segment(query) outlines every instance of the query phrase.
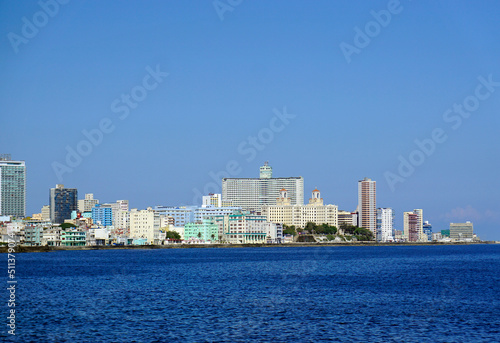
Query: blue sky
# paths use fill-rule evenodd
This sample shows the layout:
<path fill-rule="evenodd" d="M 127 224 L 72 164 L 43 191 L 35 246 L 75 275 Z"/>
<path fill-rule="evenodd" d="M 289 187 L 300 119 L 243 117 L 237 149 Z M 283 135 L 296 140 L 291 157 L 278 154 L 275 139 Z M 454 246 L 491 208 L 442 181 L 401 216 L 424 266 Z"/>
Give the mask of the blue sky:
<path fill-rule="evenodd" d="M 1 122 L 0 151 L 28 163 L 28 214 L 38 212 L 48 201 L 49 189 L 58 183 L 77 188 L 81 197 L 90 192 L 103 202 L 129 198 L 132 207 L 192 204 L 198 189 L 201 193 L 212 181 L 209 172 L 220 175 L 230 160 L 238 164 L 238 177 L 258 177 L 258 167 L 268 160 L 276 176 L 304 176 L 306 200 L 314 187 L 319 188 L 325 201 L 347 211 L 357 208 L 357 181 L 367 176 L 377 181 L 377 206 L 396 209 L 395 227 L 402 229 L 402 212 L 421 207 L 436 231 L 448 228 L 450 222 L 474 221 L 475 232 L 485 239 L 500 239 L 499 165 L 500 51 L 499 3 L 495 1 L 401 1 L 398 5 L 391 1 L 246 1 L 218 2 L 231 9 L 219 14 L 211 1 L 86 2 L 70 1 L 55 8 L 52 1 L 41 2 L 52 4 L 44 15 L 37 1 L 0 1 L 0 88 Z M 270 120 L 285 109 L 294 117 L 270 138 Z M 427 154 L 414 141 L 430 139 L 437 128 L 441 139 Z M 89 149 L 72 168 L 65 162 L 68 149 Z M 100 129 L 101 122 L 107 130 L 94 146 L 82 132 Z M 250 136 L 263 138 L 255 155 L 241 153 L 241 147 L 250 148 Z M 134 93 L 137 100 L 128 106 L 128 115 L 115 109 L 126 104 L 121 96 Z M 397 172 L 401 158 L 415 162 L 412 171 Z M 454 104 L 465 105 L 470 109 L 464 117 L 454 111 Z M 340 46 L 344 43 L 358 49 L 346 58 Z M 362 45 L 355 35 L 371 31 Z M 376 24 L 373 12 L 380 13 L 384 25 Z M 67 167 L 58 178 L 53 165 Z M 151 70 L 163 73 L 155 79 L 148 76 Z M 391 186 L 386 173 L 399 178 Z M 490 86 L 480 86 L 482 77 Z"/>

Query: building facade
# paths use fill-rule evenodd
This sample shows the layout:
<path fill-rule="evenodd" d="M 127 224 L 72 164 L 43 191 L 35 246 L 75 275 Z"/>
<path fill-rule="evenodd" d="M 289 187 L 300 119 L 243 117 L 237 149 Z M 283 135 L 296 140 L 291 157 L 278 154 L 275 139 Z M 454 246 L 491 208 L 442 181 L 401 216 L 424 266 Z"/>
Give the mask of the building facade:
<path fill-rule="evenodd" d="M 280 190 L 284 188 L 288 190 L 288 195 L 292 204 L 297 205 L 303 205 L 304 190 L 303 185 L 304 181 L 302 177 L 272 178 L 272 169 L 267 163 L 260 168 L 260 178 L 222 178 L 222 201 L 231 203 L 234 206 L 243 208 L 244 210 L 255 211 L 260 211 L 264 205 L 276 205 L 276 200 L 280 195 Z"/>
<path fill-rule="evenodd" d="M 463 223 L 450 223 L 450 227 L 449 234 L 451 240 L 460 241 L 471 241 L 473 238 L 473 223 L 469 222 Z"/>
<path fill-rule="evenodd" d="M 420 236 L 418 228 L 418 216 L 416 213 L 412 212 L 404 212 L 404 220 L 403 239 L 410 242 L 416 242 L 418 241 Z"/>
<path fill-rule="evenodd" d="M 92 209 L 92 220 L 93 224 L 98 225 L 104 226 L 105 227 L 112 226 L 113 224 L 113 215 L 112 208 L 109 206 L 98 204 L 96 204 Z"/>
<path fill-rule="evenodd" d="M 280 197 L 276 201 L 276 205 L 266 205 L 262 207 L 262 215 L 265 215 L 267 220 L 274 223 L 278 223 L 290 226 L 304 228 L 309 221 L 317 224 L 327 224 L 333 226 L 338 227 L 338 207 L 335 205 L 324 205 L 323 200 L 320 195 L 320 191 L 316 189 L 312 192 L 312 196 L 307 205 L 302 205 L 292 204 L 286 189 L 282 189 L 280 192 Z"/>
<path fill-rule="evenodd" d="M 267 221 L 265 216 L 252 214 L 247 211 L 240 211 L 242 212 L 219 216 L 214 217 L 214 221 L 218 228 L 219 240 L 233 244 L 256 243 L 281 243 L 283 238 L 283 231 L 281 225 Z"/>
<path fill-rule="evenodd" d="M 195 206 L 170 207 L 168 206 L 156 206 L 154 210 L 158 213 L 162 215 L 169 216 L 174 218 L 175 226 L 183 226 L 187 223 L 192 223 L 194 220 L 194 212 L 197 207 Z"/>
<path fill-rule="evenodd" d="M 56 188 L 50 188 L 50 194 L 49 201 L 51 222 L 54 223 L 59 224 L 63 223 L 65 219 L 71 219 L 71 212 L 77 210 L 77 198 L 78 196 L 77 189 L 64 188 L 64 185 L 60 184 L 56 184 Z"/>
<path fill-rule="evenodd" d="M 141 210 L 133 209 L 130 212 L 130 237 L 136 239 L 145 239 L 148 244 L 156 244 L 158 243 L 160 228 L 160 214 L 156 211 L 150 207 L 145 210 Z"/>
<path fill-rule="evenodd" d="M 362 180 L 358 181 L 358 226 L 363 228 L 368 229 L 373 233 L 374 237 L 376 237 L 377 225 L 377 218 L 376 195 L 376 181 L 373 181 L 369 178 L 365 178 Z"/>
<path fill-rule="evenodd" d="M 403 235 L 403 239 L 410 242 L 418 242 L 416 241 L 424 242 L 428 240 L 427 235 L 423 231 L 423 209 L 415 209 L 411 212 L 404 212 L 404 216 L 403 218 L 404 222 Z"/>
<path fill-rule="evenodd" d="M 83 199 L 78 200 L 78 211 L 81 213 L 87 212 L 91 212 L 93 207 L 98 204 L 99 204 L 99 200 L 98 199 L 94 199 L 94 195 L 91 193 L 87 193 L 89 194 L 85 194 L 85 198 Z"/>
<path fill-rule="evenodd" d="M 382 242 L 393 242 L 394 240 L 393 232 L 394 228 L 393 227 L 394 213 L 392 208 L 378 208 L 377 211 L 377 241 Z"/>
<path fill-rule="evenodd" d="M 24 218 L 25 217 L 26 211 L 26 166 L 24 161 L 12 161 L 9 154 L 0 155 L 0 215 L 6 215 Z"/>
<path fill-rule="evenodd" d="M 217 241 L 219 237 L 218 233 L 219 229 L 212 219 L 205 219 L 200 223 L 187 223 L 184 227 L 184 240 L 193 240 L 212 241 Z"/>

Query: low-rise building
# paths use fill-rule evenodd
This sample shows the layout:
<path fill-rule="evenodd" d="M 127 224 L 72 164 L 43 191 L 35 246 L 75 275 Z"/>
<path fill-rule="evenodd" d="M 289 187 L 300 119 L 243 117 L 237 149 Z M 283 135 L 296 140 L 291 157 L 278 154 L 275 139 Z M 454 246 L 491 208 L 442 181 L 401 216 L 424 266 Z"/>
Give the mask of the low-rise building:
<path fill-rule="evenodd" d="M 63 230 L 61 233 L 61 246 L 85 246 L 86 244 L 86 232 L 73 229 L 68 229 L 70 230 Z"/>
<path fill-rule="evenodd" d="M 220 241 L 236 244 L 251 243 L 281 243 L 283 238 L 283 232 L 281 224 L 278 224 L 267 221 L 266 217 L 262 215 L 251 214 L 250 212 L 245 211 L 241 211 L 230 214 L 213 217 L 219 229 L 218 232 Z"/>
<path fill-rule="evenodd" d="M 209 219 L 205 219 L 200 223 L 187 223 L 184 227 L 184 240 L 194 240 L 209 241 L 214 242 L 212 241 L 217 241 L 219 237 L 218 233 L 219 229 L 217 225 L 215 224 L 213 220 Z"/>
<path fill-rule="evenodd" d="M 450 239 L 456 241 L 472 241 L 474 237 L 473 236 L 473 223 L 472 223 L 468 221 L 465 223 L 450 223 Z"/>

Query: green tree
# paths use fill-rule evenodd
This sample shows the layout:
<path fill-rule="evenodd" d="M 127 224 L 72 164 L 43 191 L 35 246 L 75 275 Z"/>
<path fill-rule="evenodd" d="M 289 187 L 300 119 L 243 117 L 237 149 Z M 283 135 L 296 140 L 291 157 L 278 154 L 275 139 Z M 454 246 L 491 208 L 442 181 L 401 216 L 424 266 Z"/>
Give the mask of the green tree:
<path fill-rule="evenodd" d="M 317 226 L 314 222 L 307 222 L 307 223 L 304 229 L 312 233 L 312 232 L 316 230 Z"/>
<path fill-rule="evenodd" d="M 60 226 L 61 229 L 65 230 L 72 227 L 76 227 L 77 226 L 71 223 L 62 223 Z"/>
<path fill-rule="evenodd" d="M 168 231 L 166 234 L 166 238 L 169 239 L 180 240 L 181 238 L 180 234 L 178 232 L 174 231 Z"/>
<path fill-rule="evenodd" d="M 200 232 L 198 232 L 198 235 L 197 235 L 200 240 L 202 236 L 202 233 Z"/>

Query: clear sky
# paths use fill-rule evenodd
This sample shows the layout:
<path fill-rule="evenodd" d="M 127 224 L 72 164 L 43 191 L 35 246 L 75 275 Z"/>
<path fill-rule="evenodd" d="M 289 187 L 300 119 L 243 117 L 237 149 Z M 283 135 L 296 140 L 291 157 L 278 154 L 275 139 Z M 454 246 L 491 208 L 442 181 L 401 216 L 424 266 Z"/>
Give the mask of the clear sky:
<path fill-rule="evenodd" d="M 36 1 L 0 1 L 0 151 L 27 163 L 27 213 L 35 213 L 48 203 L 49 189 L 59 183 L 78 189 L 80 198 L 91 192 L 104 203 L 128 198 L 132 207 L 193 204 L 204 190 L 215 191 L 210 174 L 258 178 L 258 167 L 268 160 L 276 176 L 304 176 L 306 202 L 315 186 L 321 191 L 324 200 L 353 212 L 357 204 L 357 181 L 367 176 L 377 181 L 377 206 L 395 208 L 395 228 L 402 229 L 404 212 L 421 207 L 436 231 L 448 228 L 450 222 L 472 221 L 480 238 L 500 240 L 499 162 L 500 150 L 500 3 L 496 1 L 307 1 L 220 0 L 188 1 L 69 1 L 63 4 L 42 0 L 45 9 Z M 84 131 L 93 133 L 92 139 L 85 137 Z"/>

